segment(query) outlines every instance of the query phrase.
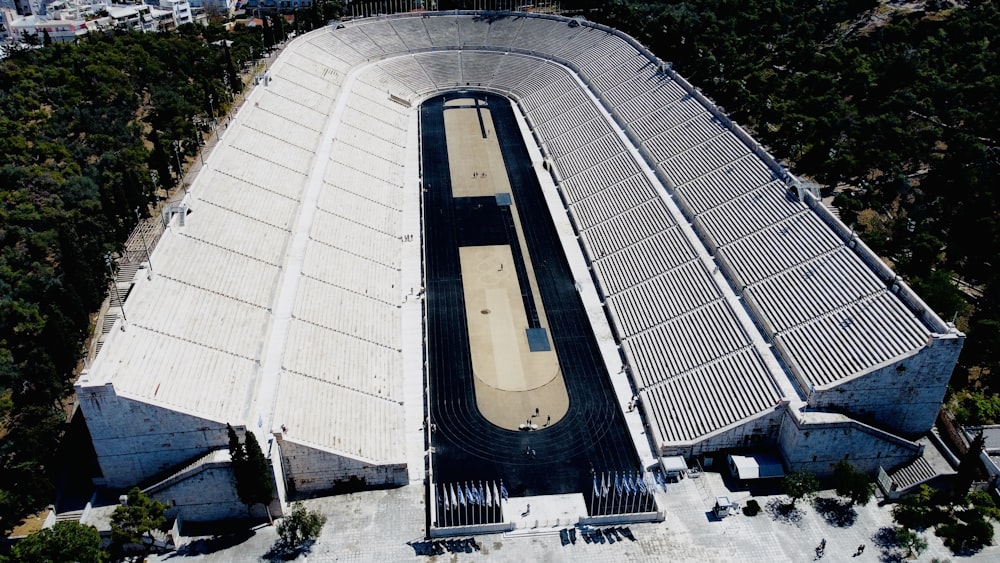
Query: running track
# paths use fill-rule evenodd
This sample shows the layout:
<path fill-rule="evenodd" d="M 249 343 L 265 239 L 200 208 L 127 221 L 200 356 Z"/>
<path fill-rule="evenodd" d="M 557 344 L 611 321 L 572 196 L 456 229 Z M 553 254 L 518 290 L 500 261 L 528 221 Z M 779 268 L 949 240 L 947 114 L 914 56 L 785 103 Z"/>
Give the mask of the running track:
<path fill-rule="evenodd" d="M 493 94 L 475 93 L 488 104 L 504 159 L 550 328 L 550 339 L 555 346 L 570 400 L 569 413 L 555 425 L 532 432 L 509 431 L 495 426 L 479 413 L 475 400 L 459 258 L 457 224 L 444 137 L 444 101 L 469 94 L 450 94 L 428 100 L 420 107 L 426 253 L 426 291 L 430 420 L 437 428 L 432 434 L 434 479 L 439 483 L 502 479 L 512 497 L 589 491 L 592 485 L 591 471 L 638 470 L 638 458 L 626 432 L 584 311 L 508 101 Z M 534 459 L 524 454 L 527 448 L 537 451 Z"/>

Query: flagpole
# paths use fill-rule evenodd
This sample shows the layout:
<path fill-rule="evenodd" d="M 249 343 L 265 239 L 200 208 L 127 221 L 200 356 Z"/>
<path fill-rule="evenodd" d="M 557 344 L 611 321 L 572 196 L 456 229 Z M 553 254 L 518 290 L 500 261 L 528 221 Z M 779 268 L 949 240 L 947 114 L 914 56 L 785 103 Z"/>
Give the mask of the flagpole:
<path fill-rule="evenodd" d="M 642 499 L 641 494 L 641 490 L 638 486 L 637 480 L 636 479 L 637 473 L 633 472 L 632 481 L 633 486 L 635 494 L 635 501 L 633 509 L 633 512 L 639 512 L 641 501 Z"/>
<path fill-rule="evenodd" d="M 620 513 L 622 487 L 621 486 L 620 478 L 617 471 L 615 473 L 615 505 L 612 511 L 616 514 Z"/>
<path fill-rule="evenodd" d="M 604 508 L 608 501 L 608 474 L 601 470 L 601 498 L 597 502 L 597 514 L 604 514 Z"/>
<path fill-rule="evenodd" d="M 600 514 L 603 514 L 606 509 L 607 501 L 608 488 L 607 487 L 607 473 L 604 471 L 601 472 L 602 477 L 601 486 L 601 498 L 598 504 L 598 510 Z"/>
<path fill-rule="evenodd" d="M 601 470 L 600 475 L 601 473 L 600 488 L 596 508 L 595 516 L 602 513 L 602 505 L 604 501 L 606 477 L 605 478 L 605 473 Z"/>
<path fill-rule="evenodd" d="M 629 487 L 629 500 L 628 507 L 629 513 L 635 512 L 635 501 L 638 499 L 636 494 L 637 490 L 631 476 L 627 476 Z"/>
<path fill-rule="evenodd" d="M 649 505 L 648 501 L 649 497 L 648 487 L 646 487 L 645 480 L 645 472 L 640 470 L 640 478 L 642 478 L 642 486 L 641 490 L 643 491 L 644 498 L 643 505 L 643 512 L 649 512 Z"/>
<path fill-rule="evenodd" d="M 631 509 L 631 489 L 629 486 L 629 484 L 627 472 L 623 472 L 622 479 L 622 483 L 624 495 L 623 501 L 624 507 L 623 505 L 622 513 L 628 513 Z"/>
<path fill-rule="evenodd" d="M 636 475 L 634 471 L 631 478 L 631 482 L 634 496 L 633 508 L 632 513 L 638 512 L 639 506 L 641 499 L 640 490 L 636 481 Z"/>
<path fill-rule="evenodd" d="M 457 500 L 453 493 L 453 488 L 452 490 L 451 484 L 447 484 L 445 494 L 448 495 L 450 508 L 448 518 L 448 526 L 455 526 L 455 514 L 457 507 Z"/>
<path fill-rule="evenodd" d="M 631 512 L 632 493 L 632 489 L 630 485 L 629 478 L 627 472 L 623 472 L 623 489 L 625 493 L 625 508 L 624 512 L 627 513 Z"/>
<path fill-rule="evenodd" d="M 441 487 L 445 490 L 443 491 L 444 499 L 444 507 L 443 511 L 444 513 L 444 517 L 442 520 L 443 526 L 447 527 L 449 520 L 450 504 L 449 502 L 447 489 L 446 485 L 442 484 Z"/>
<path fill-rule="evenodd" d="M 643 488 L 645 493 L 645 497 L 644 512 L 650 512 L 652 508 L 650 504 L 650 499 L 653 497 L 649 489 L 648 484 L 646 481 L 646 473 L 644 470 L 641 474 L 643 479 Z"/>
<path fill-rule="evenodd" d="M 644 473 L 640 471 L 639 476 L 640 479 L 643 479 L 642 483 L 644 484 L 640 487 L 640 491 L 643 493 L 642 512 L 648 512 L 648 490 L 645 486 L 644 477 Z"/>
<path fill-rule="evenodd" d="M 635 510 L 635 503 L 638 499 L 637 491 L 638 491 L 633 479 L 633 475 L 628 476 L 630 498 L 629 505 L 629 512 L 634 514 Z"/>
<path fill-rule="evenodd" d="M 449 490 L 448 485 L 445 485 L 445 489 L 444 493 L 448 501 L 449 507 L 448 511 L 447 522 L 448 526 L 454 526 L 454 511 L 455 507 L 454 503 L 454 499 L 449 496 Z"/>
<path fill-rule="evenodd" d="M 628 485 L 628 478 L 627 473 L 623 471 L 622 474 L 622 481 L 623 499 L 622 505 L 619 512 L 624 514 L 629 512 L 630 508 L 630 488 Z"/>
<path fill-rule="evenodd" d="M 608 492 L 607 486 L 608 484 L 608 474 L 602 471 L 601 472 L 601 498 L 597 499 L 597 514 L 604 514 L 604 505 L 607 504 Z"/>
<path fill-rule="evenodd" d="M 643 508 L 643 512 L 650 512 L 649 501 L 650 495 L 647 487 L 645 481 L 645 472 L 640 470 L 640 476 L 642 479 L 642 489 L 644 496 Z"/>
<path fill-rule="evenodd" d="M 606 514 L 608 511 L 609 496 L 611 493 L 610 480 L 610 476 L 608 471 L 602 472 L 604 480 L 602 487 L 602 504 L 601 515 Z"/>

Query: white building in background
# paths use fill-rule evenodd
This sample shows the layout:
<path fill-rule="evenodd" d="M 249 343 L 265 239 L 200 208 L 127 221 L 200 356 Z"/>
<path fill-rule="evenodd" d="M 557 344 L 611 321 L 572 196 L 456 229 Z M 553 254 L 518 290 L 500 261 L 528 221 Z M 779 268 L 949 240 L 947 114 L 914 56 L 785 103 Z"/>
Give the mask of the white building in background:
<path fill-rule="evenodd" d="M 0 44 L 10 42 L 12 39 L 10 28 L 11 22 L 18 17 L 18 16 L 14 8 L 8 5 L 0 5 Z"/>
<path fill-rule="evenodd" d="M 192 9 L 190 3 L 186 0 L 160 0 L 160 8 L 168 9 L 172 11 L 174 21 L 176 26 L 179 26 L 194 22 Z"/>
<path fill-rule="evenodd" d="M 47 3 L 43 0 L 18 0 L 20 4 L 20 12 L 26 15 L 46 15 L 47 11 L 46 9 Z"/>
<path fill-rule="evenodd" d="M 233 17 L 239 6 L 238 0 L 191 0 L 191 6 L 195 8 L 202 8 L 204 12 L 214 15 L 219 15 L 227 17 Z"/>
<path fill-rule="evenodd" d="M 15 17 L 9 23 L 9 38 L 14 41 L 23 41 L 26 37 L 35 36 L 40 42 L 47 33 L 52 42 L 57 43 L 73 42 L 78 38 L 88 33 L 92 28 L 96 28 L 96 24 L 87 21 L 81 18 L 67 17 L 57 17 L 31 15 L 20 17 Z"/>
<path fill-rule="evenodd" d="M 155 31 L 157 28 L 152 12 L 153 7 L 143 4 L 138 5 L 110 5 L 105 8 L 108 14 L 114 23 L 113 26 L 118 28 L 145 31 Z"/>
<path fill-rule="evenodd" d="M 174 22 L 177 27 L 194 22 L 192 11 L 192 6 L 190 2 L 186 0 L 159 0 L 158 5 L 162 10 L 168 10 L 172 12 Z"/>
<path fill-rule="evenodd" d="M 90 32 L 112 29 L 127 29 L 149 32 L 174 30 L 178 25 L 194 22 L 190 4 L 185 0 L 161 0 L 163 7 L 141 4 L 111 4 L 104 2 L 89 2 L 77 0 L 58 0 L 54 2 L 43 3 L 32 0 L 33 8 L 39 11 L 24 16 L 18 15 L 12 8 L 0 8 L 0 40 L 13 41 L 24 41 L 27 37 L 36 36 L 40 42 L 47 33 L 53 42 L 71 42 Z"/>
<path fill-rule="evenodd" d="M 271 12 L 275 10 L 282 12 L 290 12 L 299 9 L 303 9 L 312 6 L 313 0 L 245 0 L 241 3 L 241 7 L 250 10 L 259 8 L 266 11 Z M 349 2 L 343 2 L 344 6 Z"/>

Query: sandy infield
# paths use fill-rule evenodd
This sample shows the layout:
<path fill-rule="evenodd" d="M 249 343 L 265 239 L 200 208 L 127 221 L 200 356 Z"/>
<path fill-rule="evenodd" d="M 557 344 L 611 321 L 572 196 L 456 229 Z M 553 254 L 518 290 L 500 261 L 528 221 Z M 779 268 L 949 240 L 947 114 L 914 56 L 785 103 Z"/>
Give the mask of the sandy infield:
<path fill-rule="evenodd" d="M 459 249 L 477 404 L 482 414 L 493 423 L 506 429 L 517 430 L 528 424 L 540 429 L 556 423 L 567 413 L 569 401 L 552 340 L 549 334 L 550 351 L 530 352 L 525 332 L 528 322 L 509 245 L 464 247 Z M 449 101 L 445 110 L 445 131 L 454 197 L 490 196 L 511 191 L 498 142 L 493 134 L 493 123 L 488 109 L 470 98 Z M 530 257 L 522 251 L 541 327 L 548 329 L 547 320 L 541 303 Z M 526 249 L 516 209 L 512 206 L 520 247 Z"/>

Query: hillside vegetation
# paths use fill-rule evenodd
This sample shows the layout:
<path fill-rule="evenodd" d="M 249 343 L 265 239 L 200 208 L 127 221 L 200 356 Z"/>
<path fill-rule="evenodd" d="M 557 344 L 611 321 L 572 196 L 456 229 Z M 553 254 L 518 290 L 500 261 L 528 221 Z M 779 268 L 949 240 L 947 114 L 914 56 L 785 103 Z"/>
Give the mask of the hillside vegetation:
<path fill-rule="evenodd" d="M 0 347 L 0 529 L 9 530 L 27 513 L 52 502 L 51 470 L 65 424 L 64 405 L 90 328 L 91 316 L 100 307 L 113 273 L 107 257 L 119 251 L 140 216 L 148 216 L 158 190 L 177 184 L 177 162 L 195 155 L 212 111 L 225 112 L 233 94 L 243 88 L 235 70 L 250 57 L 251 47 L 261 48 L 261 32 L 243 29 L 228 35 L 219 26 L 201 30 L 188 25 L 178 34 L 117 33 L 110 35 L 92 34 L 76 45 L 58 44 L 36 49 L 17 49 L 0 62 Z M 225 37 L 233 42 L 228 48 L 209 43 Z"/>

